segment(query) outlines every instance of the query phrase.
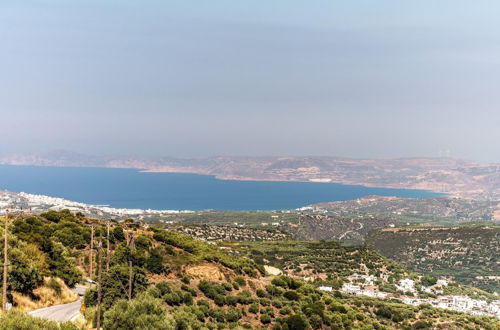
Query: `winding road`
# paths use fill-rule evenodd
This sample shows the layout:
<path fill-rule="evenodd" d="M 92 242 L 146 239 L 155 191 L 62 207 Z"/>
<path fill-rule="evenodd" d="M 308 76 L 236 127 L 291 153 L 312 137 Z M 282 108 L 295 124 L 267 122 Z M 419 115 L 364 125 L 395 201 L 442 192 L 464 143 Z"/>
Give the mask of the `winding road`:
<path fill-rule="evenodd" d="M 81 303 L 81 299 L 71 303 L 53 306 L 32 311 L 28 313 L 29 315 L 54 321 L 61 322 L 70 321 L 74 319 L 79 315 L 80 311 Z"/>
<path fill-rule="evenodd" d="M 349 230 L 345 232 L 340 236 L 339 236 L 338 240 L 342 240 L 348 233 L 351 233 L 356 232 L 364 228 L 364 224 L 362 222 L 358 222 L 359 226 L 360 227 L 354 230 Z M 355 223 L 352 221 L 355 219 L 351 219 L 351 223 Z"/>
<path fill-rule="evenodd" d="M 79 299 L 71 303 L 64 304 L 52 306 L 40 309 L 34 310 L 28 313 L 28 314 L 32 316 L 46 319 L 59 322 L 72 321 L 79 315 L 81 306 L 81 299 Z M 82 297 L 87 287 L 83 286 L 76 286 L 72 291 Z"/>

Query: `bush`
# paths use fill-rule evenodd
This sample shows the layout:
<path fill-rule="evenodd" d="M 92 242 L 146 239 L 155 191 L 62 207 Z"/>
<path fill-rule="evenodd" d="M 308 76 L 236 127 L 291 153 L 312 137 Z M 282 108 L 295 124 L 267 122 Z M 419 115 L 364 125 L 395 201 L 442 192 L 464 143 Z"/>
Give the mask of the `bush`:
<path fill-rule="evenodd" d="M 188 276 L 184 275 L 181 279 L 181 281 L 185 284 L 189 284 L 190 282 L 190 278 Z"/>
<path fill-rule="evenodd" d="M 412 328 L 415 329 L 430 329 L 432 326 L 433 325 L 429 322 L 424 320 L 419 320 L 413 324 Z"/>
<path fill-rule="evenodd" d="M 97 303 L 97 288 L 95 287 L 90 287 L 85 291 L 83 301 L 84 305 L 87 307 L 95 306 Z"/>
<path fill-rule="evenodd" d="M 238 301 L 240 304 L 244 304 L 247 305 L 253 302 L 254 300 L 250 292 L 246 290 L 243 291 L 237 294 Z"/>
<path fill-rule="evenodd" d="M 255 314 L 257 314 L 259 312 L 259 308 L 258 304 L 254 303 L 249 307 L 249 312 Z"/>
<path fill-rule="evenodd" d="M 181 304 L 183 301 L 183 296 L 182 292 L 176 290 L 163 296 L 163 300 L 168 304 L 172 306 L 176 306 Z"/>
<path fill-rule="evenodd" d="M 213 308 L 209 310 L 209 314 L 215 321 L 220 322 L 224 322 L 226 316 L 224 310 L 219 308 Z"/>
<path fill-rule="evenodd" d="M 12 310 L 5 314 L 0 314 L 0 330 L 30 330 L 34 329 L 53 330 L 77 330 L 78 328 L 70 322 L 66 322 L 61 324 L 55 322 L 33 317 L 19 311 Z"/>
<path fill-rule="evenodd" d="M 261 314 L 260 320 L 262 324 L 269 324 L 271 322 L 272 318 L 267 314 L 263 314 L 262 316 Z"/>
<path fill-rule="evenodd" d="M 47 284 L 47 287 L 53 290 L 57 296 L 60 296 L 62 292 L 62 287 L 60 283 L 54 278 L 50 278 L 50 279 Z"/>
<path fill-rule="evenodd" d="M 287 315 L 292 313 L 292 311 L 291 307 L 287 306 L 286 306 L 280 310 L 280 314 L 283 315 Z"/>
<path fill-rule="evenodd" d="M 173 319 L 167 318 L 166 310 L 164 309 L 162 301 L 145 294 L 129 301 L 125 300 L 120 300 L 110 309 L 104 313 L 104 322 L 103 327 L 110 330 L 117 329 L 159 329 L 170 330 L 176 328 L 176 323 Z"/>
<path fill-rule="evenodd" d="M 235 308 L 230 308 L 226 313 L 226 318 L 227 322 L 236 322 L 242 318 L 242 314 L 240 310 Z"/>
<path fill-rule="evenodd" d="M 267 295 L 266 291 L 265 291 L 261 289 L 257 289 L 256 292 L 256 293 L 259 298 L 263 298 L 267 297 Z"/>
<path fill-rule="evenodd" d="M 288 327 L 289 330 L 301 330 L 306 329 L 308 328 L 308 324 L 306 320 L 302 315 L 297 314 L 291 316 L 286 319 L 286 323 Z"/>
<path fill-rule="evenodd" d="M 239 286 L 244 286 L 246 285 L 246 281 L 243 277 L 239 276 L 238 276 L 233 280 L 237 283 L 238 283 Z"/>
<path fill-rule="evenodd" d="M 290 300 L 294 301 L 298 301 L 299 299 L 299 295 L 294 291 L 286 291 L 283 296 L 287 299 Z"/>

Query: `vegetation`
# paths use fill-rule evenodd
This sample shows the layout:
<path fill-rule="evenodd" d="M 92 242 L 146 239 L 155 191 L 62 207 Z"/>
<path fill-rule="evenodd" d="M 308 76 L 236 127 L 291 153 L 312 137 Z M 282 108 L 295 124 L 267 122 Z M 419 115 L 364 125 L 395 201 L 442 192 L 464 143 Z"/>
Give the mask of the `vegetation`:
<path fill-rule="evenodd" d="M 278 212 L 256 211 L 214 211 L 212 212 L 200 212 L 192 213 L 174 214 L 167 217 L 163 217 L 164 220 L 171 221 L 175 223 L 190 224 L 203 224 L 224 226 L 225 225 L 233 225 L 235 222 L 239 224 L 251 227 L 258 227 L 263 228 L 262 223 L 267 223 L 269 227 L 272 222 L 298 223 L 300 215 L 296 213 L 284 213 Z"/>
<path fill-rule="evenodd" d="M 500 292 L 500 281 L 498 277 L 500 273 L 500 226 L 492 224 L 469 224 L 464 226 L 446 227 L 418 227 L 387 229 L 376 230 L 369 235 L 367 239 L 368 245 L 374 248 L 384 255 L 406 266 L 415 271 L 431 274 L 435 276 L 450 276 L 462 283 L 475 286 L 491 292 Z"/>
<path fill-rule="evenodd" d="M 313 279 L 326 279 L 338 286 L 343 284 L 337 280 L 356 273 L 370 275 L 379 275 L 384 269 L 397 280 L 407 273 L 404 268 L 382 256 L 375 251 L 366 247 L 351 247 L 343 246 L 338 242 L 332 241 L 312 242 L 286 241 L 284 242 L 254 242 L 220 243 L 220 245 L 239 252 L 254 260 L 261 265 L 269 264 L 278 267 L 287 273 L 295 276 L 306 277 Z"/>
<path fill-rule="evenodd" d="M 229 243 L 219 246 L 195 240 L 191 236 L 161 229 L 144 227 L 132 222 L 113 223 L 111 225 L 111 252 L 109 268 L 102 276 L 102 323 L 106 329 L 220 329 L 243 328 L 302 329 L 348 329 L 424 328 L 431 324 L 447 329 L 479 328 L 492 329 L 499 323 L 492 318 L 477 317 L 431 308 L 417 308 L 394 301 L 349 297 L 339 293 L 332 294 L 319 291 L 315 283 L 307 283 L 300 279 L 309 276 L 341 285 L 343 278 L 355 272 L 373 274 L 388 270 L 393 277 L 406 275 L 405 269 L 366 247 L 344 247 L 335 242 L 265 242 Z M 12 256 L 19 264 L 19 279 L 12 277 L 11 286 L 35 295 L 38 276 L 60 274 L 61 269 L 69 271 L 64 281 L 73 284 L 84 275 L 89 276 L 89 223 L 95 227 L 95 244 L 104 243 L 106 228 L 104 222 L 79 216 L 64 211 L 44 213 L 40 216 L 20 216 L 14 221 L 11 240 L 13 250 L 18 248 L 21 254 Z M 90 321 L 95 321 L 96 289 L 90 289 L 85 294 L 84 301 Z M 266 261 L 281 267 L 294 276 L 263 277 Z M 27 317 L 13 312 L 1 317 L 11 318 L 21 325 Z M 128 299 L 129 262 L 132 266 L 132 300 Z M 71 329 L 49 323 L 40 324 L 39 328 L 54 329 Z M 56 282 L 47 281 L 47 285 L 57 295 L 58 286 Z M 72 239 L 63 228 L 73 228 L 76 237 Z M 127 244 L 126 237 L 133 233 L 134 245 Z M 0 326 L 4 324 L 16 324 L 6 319 Z M 31 279 L 22 283 L 23 278 Z"/>
<path fill-rule="evenodd" d="M 78 328 L 70 322 L 59 323 L 38 318 L 32 317 L 22 312 L 13 310 L 5 314 L 0 314 L 0 330 L 30 330 L 34 329 L 53 330 L 77 330 Z"/>

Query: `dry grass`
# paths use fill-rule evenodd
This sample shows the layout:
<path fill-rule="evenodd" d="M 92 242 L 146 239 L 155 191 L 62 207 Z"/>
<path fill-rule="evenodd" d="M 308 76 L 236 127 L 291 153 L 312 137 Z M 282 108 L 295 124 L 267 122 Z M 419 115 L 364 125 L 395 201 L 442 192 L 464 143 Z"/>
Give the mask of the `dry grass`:
<path fill-rule="evenodd" d="M 69 303 L 78 300 L 78 295 L 72 292 L 61 279 L 46 277 L 43 285 L 34 290 L 34 294 L 39 298 L 36 300 L 28 296 L 26 296 L 16 292 L 12 292 L 13 298 L 16 303 L 18 308 L 24 311 L 29 311 L 54 305 Z M 54 281 L 58 284 L 61 290 L 54 290 Z"/>

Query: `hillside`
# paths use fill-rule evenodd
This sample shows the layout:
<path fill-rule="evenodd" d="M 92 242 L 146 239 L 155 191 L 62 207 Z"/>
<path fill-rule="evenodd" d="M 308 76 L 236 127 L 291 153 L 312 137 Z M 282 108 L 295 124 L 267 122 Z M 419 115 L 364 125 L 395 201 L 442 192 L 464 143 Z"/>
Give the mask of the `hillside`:
<path fill-rule="evenodd" d="M 375 329 L 398 328 L 428 328 L 432 324 L 448 329 L 476 328 L 493 329 L 498 321 L 492 318 L 472 316 L 427 306 L 418 307 L 380 299 L 354 297 L 341 293 L 334 294 L 318 290 L 316 284 L 307 283 L 300 279 L 302 274 L 289 274 L 294 276 L 266 276 L 261 254 L 248 259 L 239 249 L 226 248 L 198 241 L 187 235 L 131 222 L 110 222 L 110 242 L 109 271 L 105 247 L 102 251 L 103 324 L 106 329 L 129 328 L 140 328 L 143 321 L 148 319 L 147 328 L 151 329 L 252 328 L 294 329 L 322 328 L 329 329 L 344 328 Z M 64 212 L 51 211 L 40 215 L 21 215 L 12 217 L 10 241 L 12 267 L 9 274 L 9 290 L 36 296 L 36 288 L 42 285 L 41 278 L 45 275 L 61 278 L 70 287 L 87 276 L 97 279 L 96 269 L 99 263 L 95 251 L 91 260 L 89 251 L 92 225 L 95 233 L 94 246 L 106 246 L 106 222 Z M 342 248 L 336 243 L 309 243 L 309 259 L 326 271 L 347 276 L 353 272 L 360 272 L 365 265 L 369 272 L 390 268 L 390 272 L 405 274 L 405 270 L 367 248 Z M 95 319 L 97 292 L 95 287 L 85 293 L 86 318 L 90 321 Z M 0 324 L 12 324 L 12 319 L 30 323 L 13 312 L 0 317 Z M 268 249 L 271 257 L 276 243 L 248 242 L 255 249 Z M 127 301 L 130 266 L 132 264 L 132 300 Z M 301 242 L 282 246 L 287 251 L 300 250 Z M 133 236 L 133 244 L 127 244 L 127 237 Z M 275 259 L 281 261 L 279 252 Z M 23 253 L 28 246 L 30 253 Z M 305 260 L 296 256 L 295 261 Z M 94 270 L 90 274 L 91 261 Z"/>
<path fill-rule="evenodd" d="M 447 227 L 427 227 L 389 228 L 373 231 L 367 238 L 367 244 L 386 256 L 416 271 L 437 275 L 453 276 L 457 281 L 500 293 L 500 225 L 475 225 Z"/>
<path fill-rule="evenodd" d="M 362 244 L 366 235 L 373 229 L 377 228 L 386 227 L 395 223 L 395 221 L 385 217 L 357 216 L 344 217 L 340 216 L 312 215 L 302 215 L 297 223 L 282 223 L 278 228 L 283 231 L 290 234 L 295 240 L 306 240 L 311 241 L 324 240 L 331 241 L 329 240 L 350 241 L 352 243 Z"/>
<path fill-rule="evenodd" d="M 449 158 L 410 158 L 388 159 L 354 159 L 335 157 L 217 157 L 193 159 L 135 157 L 100 157 L 83 155 L 64 151 L 58 151 L 44 154 L 14 155 L 0 155 L 0 164 L 56 166 L 83 166 L 125 168 L 134 168 L 158 172 L 168 172 L 191 173 L 213 175 L 222 179 L 247 180 L 309 181 L 330 182 L 378 187 L 421 189 L 448 193 L 456 197 L 468 197 L 490 199 L 500 196 L 500 177 L 498 173 L 499 164 L 482 164 L 465 160 Z"/>
<path fill-rule="evenodd" d="M 371 196 L 349 201 L 341 201 L 315 204 L 306 209 L 316 212 L 325 213 L 334 216 L 354 216 L 358 215 L 369 216 L 381 216 L 395 220 L 405 222 L 415 223 L 430 222 L 455 223 L 477 221 L 488 221 L 497 219 L 494 211 L 500 209 L 499 201 L 461 199 L 448 197 L 412 198 L 386 197 L 384 196 Z"/>

